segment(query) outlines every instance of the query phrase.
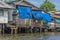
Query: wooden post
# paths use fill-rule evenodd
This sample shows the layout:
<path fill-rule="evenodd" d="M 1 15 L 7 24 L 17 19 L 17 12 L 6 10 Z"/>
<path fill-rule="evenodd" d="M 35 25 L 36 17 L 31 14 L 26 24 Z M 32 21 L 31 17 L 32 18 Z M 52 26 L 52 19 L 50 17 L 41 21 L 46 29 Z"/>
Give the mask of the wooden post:
<path fill-rule="evenodd" d="M 16 27 L 12 28 L 11 29 L 11 34 L 13 34 L 13 30 L 16 35 L 17 33 L 17 27 L 15 28 Z"/>
<path fill-rule="evenodd" d="M 31 18 L 30 20 L 30 24 L 29 24 L 31 29 L 30 30 L 31 34 L 32 32 L 31 22 Z"/>
<path fill-rule="evenodd" d="M 17 34 L 17 27 L 15 30 L 15 34 Z"/>
<path fill-rule="evenodd" d="M 4 23 L 3 25 L 3 35 L 4 33 Z"/>
<path fill-rule="evenodd" d="M 26 18 L 25 20 L 25 28 L 26 26 Z M 25 31 L 26 33 L 26 28 Z"/>
<path fill-rule="evenodd" d="M 26 18 L 25 20 L 25 27 L 26 25 Z"/>
<path fill-rule="evenodd" d="M 0 30 L 0 35 L 1 33 L 1 28 Z"/>
<path fill-rule="evenodd" d="M 30 20 L 30 27 L 31 25 L 31 18 Z"/>
<path fill-rule="evenodd" d="M 42 30 L 41 29 L 43 24 L 41 19 L 41 26 L 40 24 L 41 28 L 40 26 L 40 33 Z"/>
<path fill-rule="evenodd" d="M 15 29 L 15 34 L 17 34 L 17 30 L 18 24 L 17 23 L 17 19 L 15 19 L 15 24 L 16 22 Z"/>
<path fill-rule="evenodd" d="M 16 21 L 17 21 L 17 18 L 15 18 L 15 27 L 14 28 L 15 35 L 17 33 L 17 22 Z M 15 16 L 16 17 L 16 16 Z"/>
<path fill-rule="evenodd" d="M 11 34 L 13 34 L 13 28 L 11 28 Z"/>
<path fill-rule="evenodd" d="M 1 29 L 2 25 L 1 23 L 0 28 L 0 33 L 1 35 L 2 27 Z"/>

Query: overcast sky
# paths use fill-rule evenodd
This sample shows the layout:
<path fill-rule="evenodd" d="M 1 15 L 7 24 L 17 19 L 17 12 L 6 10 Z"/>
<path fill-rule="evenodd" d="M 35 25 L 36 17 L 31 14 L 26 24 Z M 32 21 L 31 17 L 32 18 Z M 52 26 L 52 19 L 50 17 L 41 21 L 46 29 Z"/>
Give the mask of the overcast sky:
<path fill-rule="evenodd" d="M 36 6 L 38 7 L 46 0 L 28 0 L 26 1 L 30 2 Z M 55 4 L 57 10 L 60 10 L 60 0 L 50 0 L 50 3 L 51 1 L 54 5 Z"/>

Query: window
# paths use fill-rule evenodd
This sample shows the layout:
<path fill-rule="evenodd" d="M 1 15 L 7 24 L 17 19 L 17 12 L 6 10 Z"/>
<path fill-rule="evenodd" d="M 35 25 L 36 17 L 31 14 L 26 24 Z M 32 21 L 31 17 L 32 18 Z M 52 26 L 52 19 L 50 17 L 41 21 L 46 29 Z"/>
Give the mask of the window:
<path fill-rule="evenodd" d="M 0 10 L 0 16 L 4 16 L 4 11 L 2 10 Z"/>

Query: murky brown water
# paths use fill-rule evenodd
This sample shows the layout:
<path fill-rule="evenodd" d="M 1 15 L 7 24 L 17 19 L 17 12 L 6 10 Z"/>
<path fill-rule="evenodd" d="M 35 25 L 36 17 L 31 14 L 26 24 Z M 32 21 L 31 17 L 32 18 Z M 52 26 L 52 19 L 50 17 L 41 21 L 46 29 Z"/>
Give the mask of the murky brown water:
<path fill-rule="evenodd" d="M 8 34 L 2 35 L 0 33 L 0 40 L 60 40 L 60 33 L 55 32 L 57 33 L 52 32 L 46 33 L 48 32 L 44 33 L 29 33 L 31 34 L 28 33 L 24 34 L 20 34 L 12 35 Z"/>

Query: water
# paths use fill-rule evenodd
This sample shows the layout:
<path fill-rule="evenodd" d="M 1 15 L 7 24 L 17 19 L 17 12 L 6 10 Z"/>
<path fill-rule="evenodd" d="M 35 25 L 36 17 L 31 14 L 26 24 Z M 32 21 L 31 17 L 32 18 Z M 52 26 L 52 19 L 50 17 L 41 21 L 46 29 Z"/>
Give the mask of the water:
<path fill-rule="evenodd" d="M 23 34 L 19 34 L 9 35 L 11 34 L 0 35 L 0 40 L 60 40 L 60 33 L 56 32 L 57 33 L 53 32 L 47 32 L 45 33 L 29 33 Z"/>

